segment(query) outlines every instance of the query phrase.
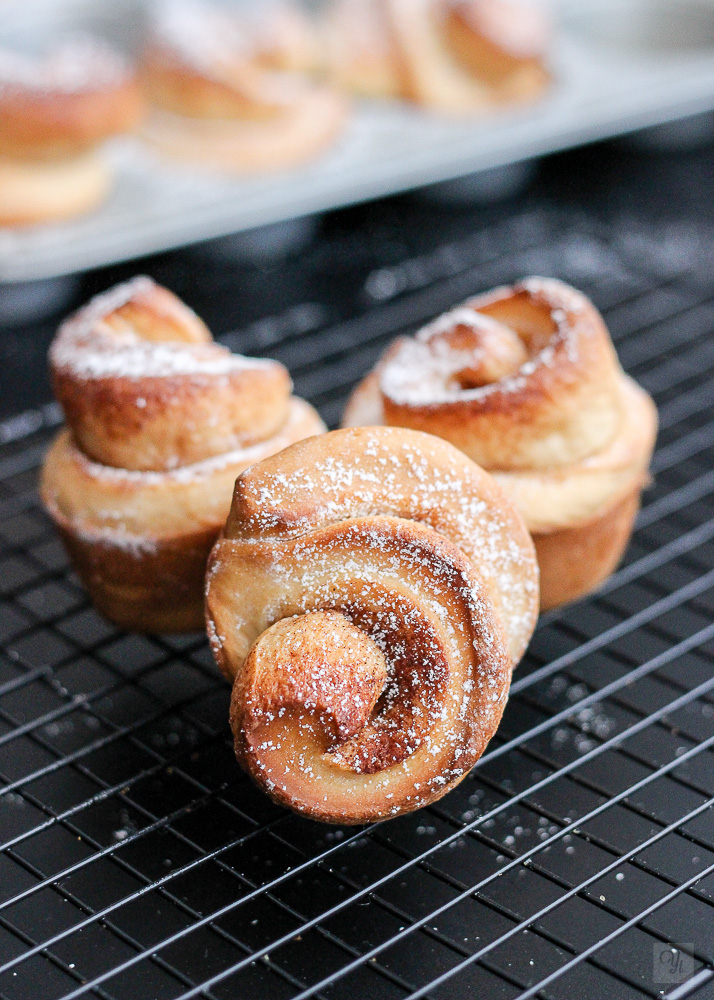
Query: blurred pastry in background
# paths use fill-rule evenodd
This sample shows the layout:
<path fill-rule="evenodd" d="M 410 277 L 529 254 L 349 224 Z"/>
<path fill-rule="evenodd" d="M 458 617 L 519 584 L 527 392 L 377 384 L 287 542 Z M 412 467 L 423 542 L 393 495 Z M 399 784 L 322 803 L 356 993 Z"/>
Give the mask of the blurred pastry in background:
<path fill-rule="evenodd" d="M 240 12 L 242 28 L 248 39 L 255 61 L 267 69 L 289 72 L 313 73 L 320 67 L 321 59 L 316 28 L 312 21 L 298 5 L 280 0 L 269 0 L 256 6 L 245 4 Z"/>
<path fill-rule="evenodd" d="M 371 98 L 404 98 L 408 96 L 406 74 L 402 59 L 389 0 L 333 0 L 326 13 L 324 34 L 326 59 L 330 76 L 338 85 L 359 96 Z"/>
<path fill-rule="evenodd" d="M 327 14 L 325 35 L 327 56 L 331 77 L 346 89 L 364 96 L 401 98 L 438 111 L 457 115 L 486 109 L 494 105 L 523 102 L 536 99 L 550 83 L 545 59 L 551 33 L 549 22 L 541 7 L 527 0 L 335 0 Z"/>
<path fill-rule="evenodd" d="M 41 56 L 0 48 L 0 225 L 16 225 L 61 220 L 90 211 L 104 200 L 113 183 L 111 169 L 98 150 L 106 139 L 133 129 L 141 116 L 142 101 L 136 75 L 122 57 L 102 41 L 85 35 L 63 41 Z"/>
<path fill-rule="evenodd" d="M 153 111 L 144 134 L 162 154 L 181 160 L 234 172 L 249 172 L 287 168 L 309 161 L 332 143 L 345 122 L 347 107 L 344 97 L 333 87 L 310 77 L 316 61 L 316 49 L 310 23 L 297 8 L 279 4 L 244 11 L 196 0 L 164 0 L 154 9 L 151 30 L 143 61 L 143 80 Z"/>

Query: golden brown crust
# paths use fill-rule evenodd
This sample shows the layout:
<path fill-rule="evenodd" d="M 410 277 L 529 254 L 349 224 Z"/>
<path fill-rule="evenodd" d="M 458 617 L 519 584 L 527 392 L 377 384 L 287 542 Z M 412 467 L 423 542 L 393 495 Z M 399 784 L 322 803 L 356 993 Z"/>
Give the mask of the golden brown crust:
<path fill-rule="evenodd" d="M 325 39 L 329 74 L 339 86 L 360 96 L 375 98 L 404 98 L 406 85 L 403 76 L 403 67 L 397 42 L 387 7 L 381 0 L 337 0 L 328 8 L 325 19 Z"/>
<path fill-rule="evenodd" d="M 58 94 L 0 93 L 0 116 L 3 132 L 0 142 L 0 155 L 13 159 L 28 160 L 54 160 L 74 157 L 92 149 L 109 137 L 131 131 L 137 125 L 141 115 L 142 104 L 139 86 L 135 79 L 129 79 L 116 88 L 70 94 Z"/>
<path fill-rule="evenodd" d="M 260 539 L 297 535 L 308 525 L 329 523 L 357 512 L 382 514 L 425 523 L 449 540 L 476 565 L 505 624 L 513 663 L 520 661 L 535 624 L 537 579 L 532 546 L 523 522 L 496 482 L 459 452 L 436 438 L 398 428 L 358 429 L 333 432 L 325 438 L 310 438 L 264 461 L 237 480 L 225 532 L 228 538 Z"/>
<path fill-rule="evenodd" d="M 287 417 L 291 385 L 287 371 L 279 363 L 241 358 L 213 342 L 209 332 L 195 314 L 172 294 L 146 278 L 138 278 L 95 299 L 62 324 L 50 352 L 54 390 L 80 446 L 88 456 L 103 464 L 128 469 L 161 471 L 188 465 L 261 441 L 276 433 Z"/>
<path fill-rule="evenodd" d="M 381 424 L 408 426 L 443 436 L 489 470 L 517 505 L 534 537 L 582 528 L 599 521 L 644 486 L 657 431 L 657 414 L 651 398 L 621 371 L 604 322 L 592 305 L 583 295 L 557 281 L 529 279 L 511 288 L 501 288 L 468 301 L 418 333 L 414 339 L 402 338 L 388 349 L 378 367 L 356 388 L 345 412 L 344 425 Z M 522 364 L 511 342 L 515 331 L 529 358 Z M 591 571 L 599 580 L 599 557 Z"/>
<path fill-rule="evenodd" d="M 576 461 L 611 442 L 620 421 L 620 370 L 606 327 L 592 304 L 579 292 L 554 280 L 530 278 L 520 284 L 475 297 L 423 330 L 386 361 L 380 381 L 386 423 L 398 426 L 408 426 L 446 438 L 488 470 L 546 469 Z M 464 360 L 472 352 L 452 350 L 447 340 L 454 325 L 473 338 L 473 352 L 483 351 L 483 327 L 493 330 L 493 324 L 516 332 L 528 355 L 528 361 L 497 381 L 474 387 L 460 384 Z"/>
<path fill-rule="evenodd" d="M 541 573 L 541 607 L 544 611 L 575 600 L 596 589 L 616 568 L 628 543 L 640 505 L 640 488 L 638 487 L 605 513 L 586 524 L 533 536 Z"/>
<path fill-rule="evenodd" d="M 589 524 L 615 506 L 625 497 L 643 488 L 649 480 L 648 468 L 657 433 L 657 412 L 650 396 L 627 376 L 623 375 L 620 382 L 622 418 L 618 432 L 608 446 L 564 467 L 520 472 L 493 472 L 494 477 L 521 511 L 527 511 L 527 523 L 532 534 L 542 534 Z"/>
<path fill-rule="evenodd" d="M 386 428 L 336 432 L 304 441 L 246 471 L 237 481 L 231 514 L 209 560 L 206 595 L 207 626 L 216 661 L 234 684 L 231 712 L 237 758 L 260 786 L 281 803 L 323 822 L 362 823 L 411 811 L 439 798 L 464 776 L 483 751 L 500 720 L 508 691 L 512 649 L 520 656 L 534 626 L 537 609 L 537 572 L 532 546 L 518 516 L 490 478 L 447 444 L 411 431 Z"/>
<path fill-rule="evenodd" d="M 53 515 L 70 558 L 94 605 L 103 615 L 122 628 L 132 631 L 159 633 L 197 631 L 203 627 L 202 588 L 207 558 L 220 528 L 200 530 L 130 548 L 115 544 L 110 538 L 85 534 L 74 528 L 48 504 L 48 509 Z"/>
<path fill-rule="evenodd" d="M 252 18 L 247 27 L 256 63 L 267 68 L 280 71 L 300 73 L 312 73 L 321 69 L 321 57 L 318 34 L 315 23 L 303 8 L 290 0 L 276 0 L 265 6 L 261 5 L 250 11 Z"/>
<path fill-rule="evenodd" d="M 46 55 L 39 58 L 0 48 L 0 225 L 26 225 L 58 221 L 81 215 L 96 208 L 108 196 L 112 177 L 108 166 L 95 151 L 106 138 L 131 130 L 141 117 L 142 101 L 134 73 L 118 55 L 98 41 L 87 38 L 58 45 Z"/>
<path fill-rule="evenodd" d="M 305 84 L 305 76 L 317 67 L 316 41 L 312 24 L 299 8 L 289 2 L 250 6 L 232 10 L 205 0 L 164 0 L 155 10 L 142 63 L 143 80 L 153 102 L 168 111 L 192 117 L 211 119 L 263 120 L 281 113 L 290 102 L 292 93 Z"/>
<path fill-rule="evenodd" d="M 140 631 L 184 631 L 202 628 L 204 619 L 203 592 L 207 557 L 226 519 L 235 479 L 246 467 L 306 436 L 321 433 L 325 428 L 316 412 L 300 399 L 291 400 L 290 413 L 281 431 L 262 443 L 171 473 L 134 472 L 98 465 L 77 448 L 68 430 L 59 433 L 44 462 L 41 491 L 44 504 L 59 528 L 75 568 L 99 610 L 122 627 Z"/>
<path fill-rule="evenodd" d="M 214 120 L 193 118 L 157 111 L 147 120 L 144 135 L 159 153 L 171 159 L 228 172 L 254 173 L 266 170 L 287 170 L 311 161 L 317 155 L 331 146 L 342 130 L 348 114 L 347 103 L 340 94 L 328 87 L 315 86 L 310 88 L 288 113 L 262 120 Z"/>
<path fill-rule="evenodd" d="M 247 60 L 236 60 L 229 73 L 213 76 L 181 59 L 175 52 L 156 46 L 146 53 L 142 73 L 144 84 L 153 104 L 166 111 L 191 118 L 222 121 L 265 121 L 281 115 L 285 110 L 285 92 L 271 93 L 271 88 L 266 86 L 271 76 Z"/>
<path fill-rule="evenodd" d="M 42 499 L 61 531 L 71 557 L 95 604 L 110 618 L 129 629 L 178 631 L 201 626 L 204 576 L 206 557 L 225 519 L 235 479 L 249 465 L 325 427 L 316 412 L 303 401 L 290 396 L 290 381 L 282 366 L 242 359 L 213 344 L 205 326 L 180 300 L 148 279 L 139 279 L 95 299 L 62 327 L 50 354 L 56 385 L 71 430 L 59 434 L 45 460 L 42 479 Z M 273 408 L 266 422 L 266 401 L 250 399 L 252 394 L 265 395 Z"/>

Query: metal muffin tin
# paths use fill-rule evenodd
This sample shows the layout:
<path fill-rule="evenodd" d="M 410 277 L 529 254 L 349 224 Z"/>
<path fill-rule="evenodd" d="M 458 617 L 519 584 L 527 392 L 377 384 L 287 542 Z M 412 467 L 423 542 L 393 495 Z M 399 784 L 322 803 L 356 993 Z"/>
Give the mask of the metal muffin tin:
<path fill-rule="evenodd" d="M 555 82 L 542 100 L 524 109 L 499 111 L 466 120 L 449 120 L 400 103 L 357 102 L 346 129 L 334 148 L 308 166 L 285 173 L 238 179 L 165 163 L 134 138 L 114 142 L 106 149 L 119 174 L 114 192 L 99 211 L 74 222 L 21 229 L 0 229 L 0 282 L 21 282 L 50 278 L 369 199 L 522 161 L 535 156 L 714 109 L 714 0 L 559 0 L 557 16 L 558 26 L 551 62 Z M 140 39 L 144 6 L 140 0 L 125 0 L 111 6 L 87 0 L 6 0 L 1 35 L 52 35 L 61 29 L 92 28 L 132 50 Z"/>

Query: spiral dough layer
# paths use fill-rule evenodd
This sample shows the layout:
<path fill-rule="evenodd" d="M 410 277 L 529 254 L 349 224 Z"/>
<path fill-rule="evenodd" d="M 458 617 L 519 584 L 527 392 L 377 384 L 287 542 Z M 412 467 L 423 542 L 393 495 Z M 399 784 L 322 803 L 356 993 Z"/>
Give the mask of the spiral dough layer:
<path fill-rule="evenodd" d="M 522 521 L 494 481 L 449 444 L 413 431 L 382 429 L 340 431 L 303 441 L 250 469 L 238 479 L 228 522 L 208 561 L 206 604 L 209 637 L 219 666 L 234 683 L 231 717 L 238 759 L 258 783 L 280 802 L 320 820 L 344 823 L 367 822 L 415 809 L 445 794 L 473 766 L 496 729 L 506 702 L 512 665 L 522 655 L 536 621 L 538 585 L 534 550 Z"/>
<path fill-rule="evenodd" d="M 70 426 L 57 437 L 46 459 L 42 485 L 44 502 L 59 526 L 77 568 L 95 602 L 105 614 L 126 627 L 147 630 L 181 630 L 201 627 L 202 593 L 206 557 L 225 519 L 235 478 L 247 466 L 325 427 L 307 403 L 291 396 L 291 382 L 285 369 L 277 363 L 243 358 L 214 343 L 203 322 L 175 296 L 146 278 L 137 278 L 98 297 L 63 324 L 52 346 L 50 356 L 55 392 Z"/>
<path fill-rule="evenodd" d="M 500 288 L 470 300 L 436 320 L 413 337 L 395 341 L 376 368 L 355 391 L 343 418 L 345 426 L 386 424 L 423 430 L 447 439 L 492 473 L 517 504 L 535 540 L 541 565 L 542 607 L 548 607 L 573 599 L 595 586 L 615 567 L 629 536 L 654 444 L 658 419 L 651 398 L 622 372 L 606 326 L 594 306 L 578 291 L 556 280 L 530 278 L 513 287 Z"/>

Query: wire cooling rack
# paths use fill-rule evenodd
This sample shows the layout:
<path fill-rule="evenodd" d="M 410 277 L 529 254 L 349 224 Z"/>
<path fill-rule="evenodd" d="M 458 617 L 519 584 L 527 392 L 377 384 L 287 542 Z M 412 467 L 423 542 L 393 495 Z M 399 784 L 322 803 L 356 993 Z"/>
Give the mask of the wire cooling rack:
<path fill-rule="evenodd" d="M 502 727 L 471 775 L 436 806 L 368 829 L 322 827 L 278 809 L 241 775 L 233 757 L 227 724 L 228 692 L 201 636 L 143 637 L 122 634 L 92 611 L 36 498 L 37 469 L 57 412 L 29 413 L 0 427 L 0 588 L 5 597 L 0 614 L 0 994 L 6 1000 L 94 997 L 139 1000 L 322 998 L 329 1000 L 579 998 L 583 1000 L 714 998 L 714 472 L 712 464 L 714 381 L 714 290 L 710 273 L 682 233 L 609 235 L 571 212 L 564 221 L 532 211 L 430 253 L 371 273 L 364 291 L 365 313 L 338 326 L 321 327 L 319 313 L 297 309 L 222 338 L 233 347 L 280 358 L 294 370 L 296 385 L 334 423 L 350 387 L 394 334 L 409 329 L 470 293 L 531 272 L 555 274 L 586 289 L 604 311 L 626 368 L 657 398 L 662 423 L 654 475 L 625 563 L 595 597 L 543 618 L 517 675 Z"/>

